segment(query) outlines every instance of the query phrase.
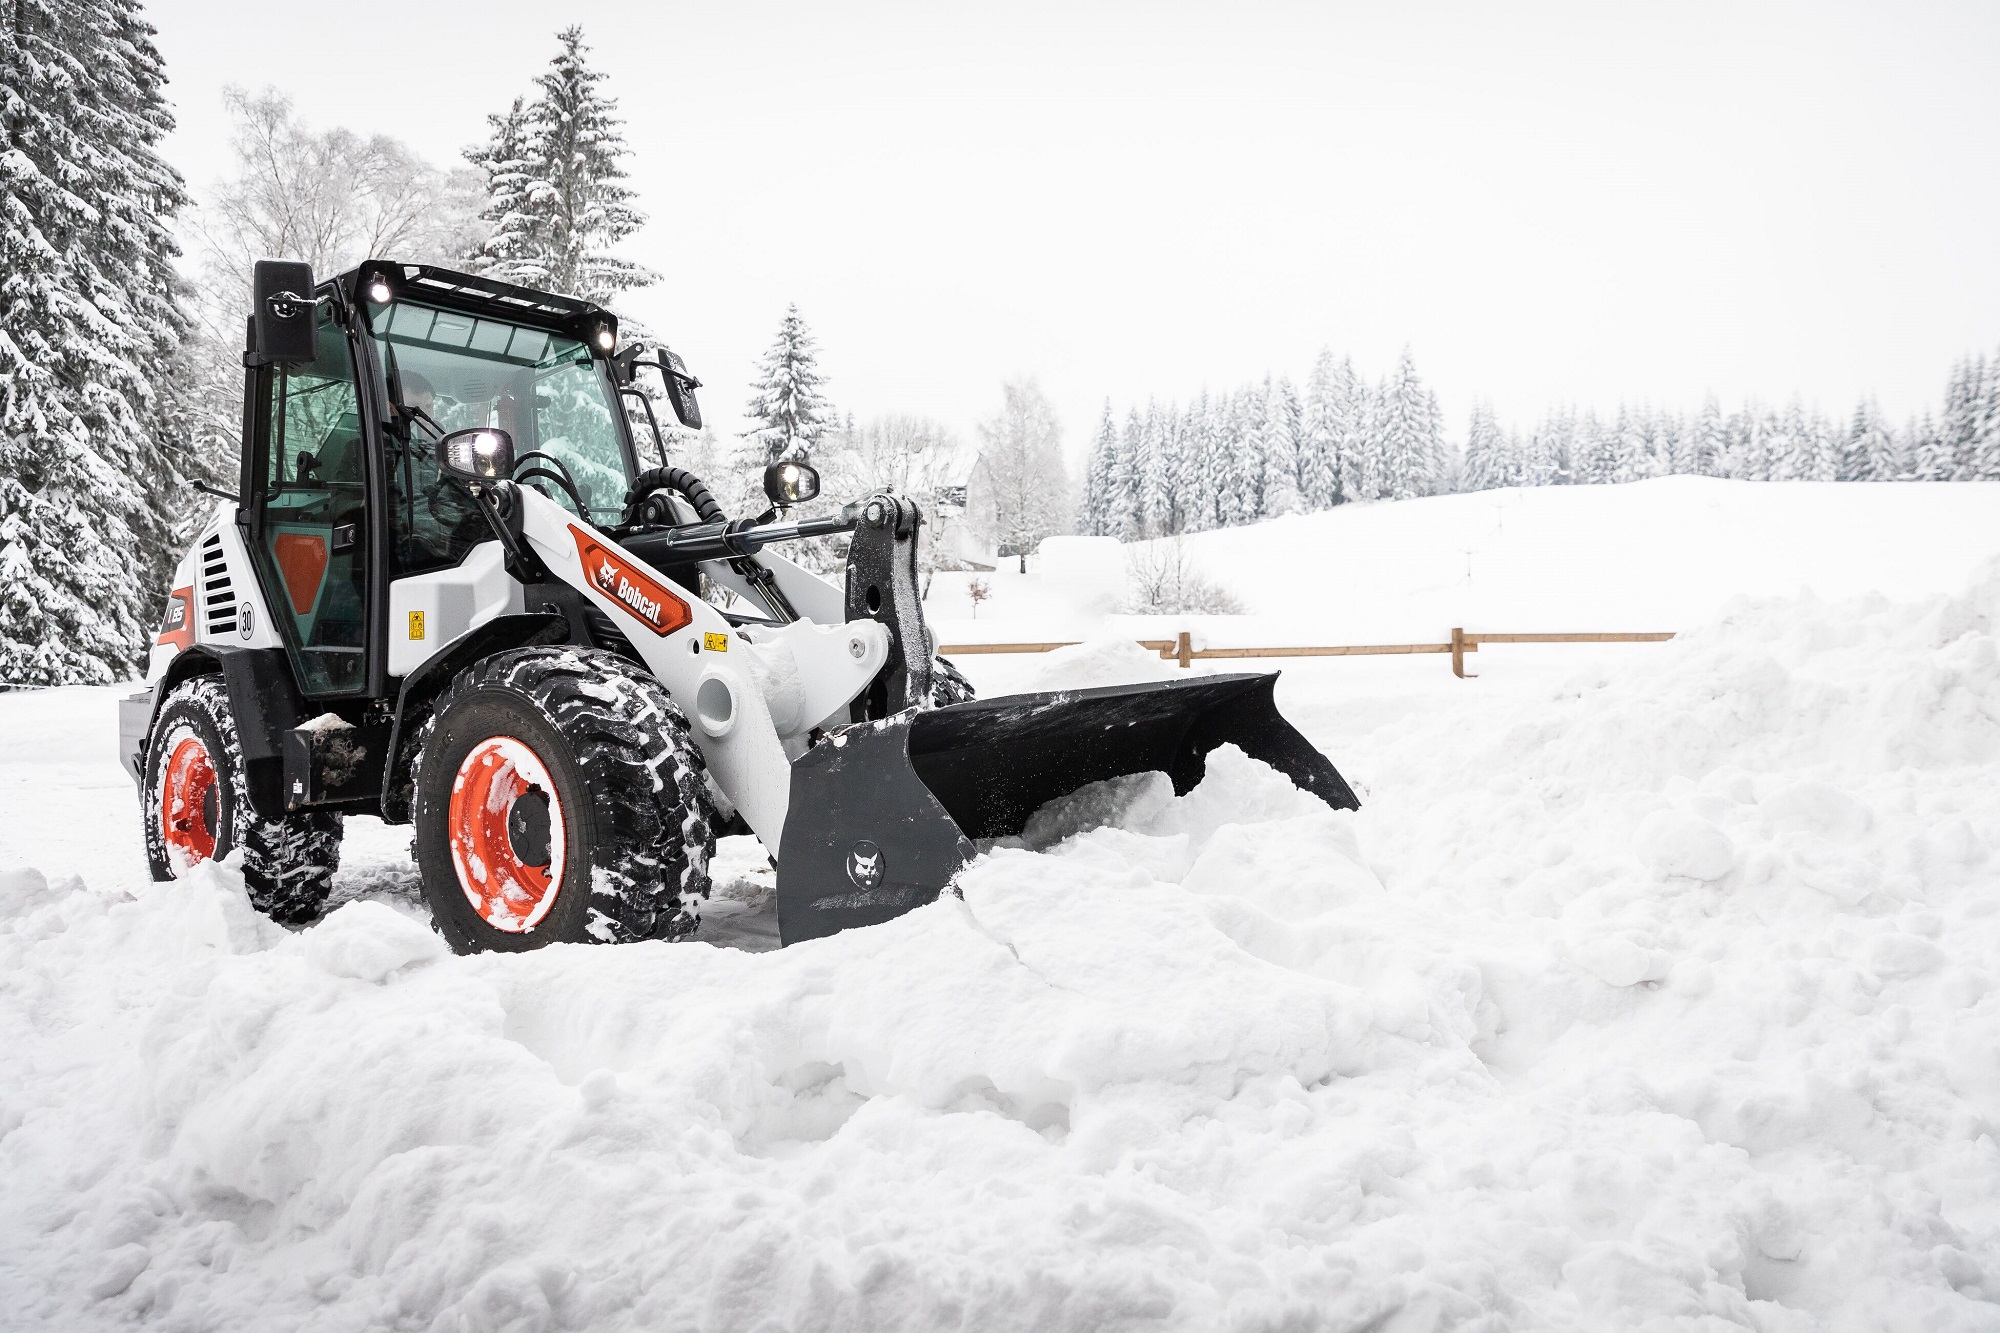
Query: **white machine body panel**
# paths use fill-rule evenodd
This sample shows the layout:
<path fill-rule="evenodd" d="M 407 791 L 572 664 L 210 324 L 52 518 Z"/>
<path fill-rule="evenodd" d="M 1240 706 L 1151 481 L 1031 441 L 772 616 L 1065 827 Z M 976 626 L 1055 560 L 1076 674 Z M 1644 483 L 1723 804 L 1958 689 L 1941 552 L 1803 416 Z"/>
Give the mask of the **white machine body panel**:
<path fill-rule="evenodd" d="M 166 625 L 158 632 L 148 660 L 147 681 L 157 682 L 178 652 L 198 642 L 259 649 L 283 646 L 240 529 L 234 520 L 234 504 L 220 503 L 210 521 L 175 570 Z"/>
<path fill-rule="evenodd" d="M 406 676 L 431 656 L 475 627 L 503 614 L 520 613 L 524 608 L 522 587 L 505 569 L 505 552 L 498 542 L 488 541 L 475 546 L 458 566 L 395 580 L 390 586 L 387 674 L 398 678 Z"/>

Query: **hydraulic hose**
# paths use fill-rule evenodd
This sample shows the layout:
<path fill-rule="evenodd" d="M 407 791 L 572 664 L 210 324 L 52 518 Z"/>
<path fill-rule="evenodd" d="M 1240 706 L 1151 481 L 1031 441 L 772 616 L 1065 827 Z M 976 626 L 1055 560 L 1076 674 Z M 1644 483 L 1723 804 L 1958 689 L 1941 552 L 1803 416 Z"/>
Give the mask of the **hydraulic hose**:
<path fill-rule="evenodd" d="M 703 523 L 726 522 L 726 515 L 705 484 L 689 470 L 668 466 L 649 469 L 636 478 L 627 494 L 624 520 L 628 525 L 638 521 L 637 508 L 647 495 L 662 489 L 671 490 L 687 500 Z"/>

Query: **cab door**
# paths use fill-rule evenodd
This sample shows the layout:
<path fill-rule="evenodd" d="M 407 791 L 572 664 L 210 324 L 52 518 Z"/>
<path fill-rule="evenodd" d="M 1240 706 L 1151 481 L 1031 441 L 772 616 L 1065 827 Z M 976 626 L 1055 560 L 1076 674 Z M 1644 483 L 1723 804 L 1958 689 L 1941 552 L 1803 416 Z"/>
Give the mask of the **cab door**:
<path fill-rule="evenodd" d="M 268 366 L 258 371 L 253 386 L 252 494 L 247 498 L 255 551 L 271 612 L 286 641 L 303 693 L 314 696 L 352 694 L 366 688 L 367 574 L 367 466 L 354 365 L 346 333 L 324 305 L 318 313 L 317 356 L 311 364 Z"/>

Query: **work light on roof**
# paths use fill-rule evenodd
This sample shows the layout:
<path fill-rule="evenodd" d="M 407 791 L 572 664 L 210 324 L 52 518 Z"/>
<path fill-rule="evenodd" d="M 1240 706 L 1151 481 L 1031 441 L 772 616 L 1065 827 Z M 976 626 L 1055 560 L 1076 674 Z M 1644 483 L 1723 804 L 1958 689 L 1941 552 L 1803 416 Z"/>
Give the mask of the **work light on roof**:
<path fill-rule="evenodd" d="M 379 305 L 387 305 L 393 297 L 393 292 L 389 284 L 383 279 L 378 277 L 369 284 L 367 291 L 368 299 L 373 303 Z"/>
<path fill-rule="evenodd" d="M 610 326 L 600 326 L 595 335 L 595 342 L 599 349 L 607 353 L 611 351 L 615 344 L 615 332 Z"/>

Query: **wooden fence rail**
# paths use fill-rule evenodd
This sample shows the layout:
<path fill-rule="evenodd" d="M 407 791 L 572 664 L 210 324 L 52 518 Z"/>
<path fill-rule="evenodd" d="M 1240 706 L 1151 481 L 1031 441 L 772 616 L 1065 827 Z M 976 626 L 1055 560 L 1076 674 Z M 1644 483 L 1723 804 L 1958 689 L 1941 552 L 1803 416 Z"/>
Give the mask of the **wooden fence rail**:
<path fill-rule="evenodd" d="M 1469 633 L 1455 626 L 1450 642 L 1360 645 L 1243 647 L 1194 649 L 1190 632 L 1182 631 L 1173 640 L 1138 640 L 1139 645 L 1158 653 L 1163 660 L 1176 660 L 1185 669 L 1195 660 L 1270 657 L 1306 657 L 1450 654 L 1455 676 L 1467 678 L 1463 658 L 1485 644 L 1618 643 L 1667 641 L 1676 636 L 1671 632 L 1502 633 Z M 1040 653 L 1076 645 L 1074 641 L 1020 643 L 943 645 L 937 651 L 946 656 L 993 654 Z"/>

